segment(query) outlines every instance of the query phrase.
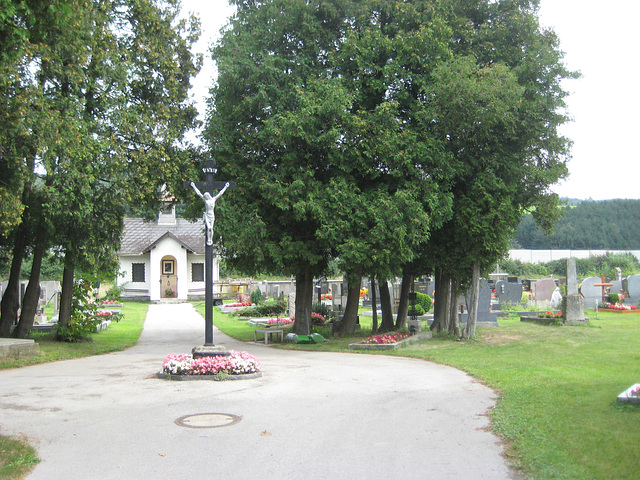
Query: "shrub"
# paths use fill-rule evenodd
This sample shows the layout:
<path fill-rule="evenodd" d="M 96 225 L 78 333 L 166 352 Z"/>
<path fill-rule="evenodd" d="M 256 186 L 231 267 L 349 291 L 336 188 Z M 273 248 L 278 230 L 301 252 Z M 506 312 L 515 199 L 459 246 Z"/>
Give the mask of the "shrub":
<path fill-rule="evenodd" d="M 286 311 L 286 301 L 283 299 L 269 299 L 253 307 L 246 308 L 237 312 L 238 315 L 244 317 L 267 317 L 278 316 L 282 314 Z"/>
<path fill-rule="evenodd" d="M 74 282 L 71 309 L 71 318 L 66 326 L 58 324 L 56 327 L 56 336 L 58 340 L 69 342 L 78 342 L 83 340 L 95 331 L 96 326 L 101 322 L 101 318 L 96 315 L 96 305 L 89 301 L 92 294 L 92 290 L 91 286 L 94 282 L 84 277 Z"/>
<path fill-rule="evenodd" d="M 615 304 L 620 303 L 620 298 L 619 294 L 615 293 L 609 293 L 608 295 L 609 301 L 611 304 Z"/>
<path fill-rule="evenodd" d="M 250 296 L 251 302 L 257 305 L 263 302 L 264 300 L 261 290 L 257 288 L 251 292 Z"/>
<path fill-rule="evenodd" d="M 417 292 L 416 295 L 417 304 L 421 306 L 424 311 L 424 313 L 428 313 L 431 309 L 432 305 L 432 299 L 430 295 Z"/>
<path fill-rule="evenodd" d="M 410 304 L 408 311 L 408 315 L 411 316 L 420 316 L 425 314 L 425 311 L 421 304 L 417 303 L 413 308 Z"/>
<path fill-rule="evenodd" d="M 117 285 L 113 284 L 106 292 L 105 295 L 105 299 L 115 301 L 120 300 L 120 298 L 125 289 L 124 285 Z"/>
<path fill-rule="evenodd" d="M 324 317 L 327 317 L 329 314 L 329 307 L 320 302 L 321 303 L 313 303 L 311 308 L 312 312 L 319 314 Z"/>

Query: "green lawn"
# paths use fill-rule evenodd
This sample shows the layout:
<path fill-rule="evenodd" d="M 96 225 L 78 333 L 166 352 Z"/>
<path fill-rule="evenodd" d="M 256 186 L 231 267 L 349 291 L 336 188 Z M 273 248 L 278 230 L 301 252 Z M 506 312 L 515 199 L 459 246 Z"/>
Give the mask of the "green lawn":
<path fill-rule="evenodd" d="M 121 310 L 125 317 L 119 322 L 113 322 L 106 330 L 92 335 L 88 341 L 76 343 L 56 342 L 49 333 L 35 333 L 30 337 L 35 339 L 40 344 L 40 355 L 35 357 L 19 358 L 6 358 L 0 359 L 0 369 L 18 367 L 59 360 L 69 359 L 101 354 L 123 350 L 136 344 L 141 332 L 148 307 L 148 303 L 138 302 L 126 302 Z"/>
<path fill-rule="evenodd" d="M 508 456 L 528 479 L 617 479 L 640 479 L 640 407 L 616 404 L 616 396 L 634 383 L 640 382 L 640 314 L 600 313 L 597 321 L 594 311 L 589 311 L 591 326 L 544 326 L 521 322 L 518 317 L 500 318 L 500 328 L 478 329 L 478 339 L 465 342 L 442 338 L 411 345 L 388 354 L 422 358 L 461 368 L 501 393 L 498 405 L 491 413 L 494 431 L 509 443 Z M 216 308 L 213 321 L 228 334 L 244 340 L 253 339 L 253 327 L 230 315 L 223 315 Z M 359 337 L 332 340 L 320 345 L 284 345 L 280 347 L 313 350 L 346 351 L 347 345 L 370 333 L 371 317 L 361 316 L 363 330 Z"/>

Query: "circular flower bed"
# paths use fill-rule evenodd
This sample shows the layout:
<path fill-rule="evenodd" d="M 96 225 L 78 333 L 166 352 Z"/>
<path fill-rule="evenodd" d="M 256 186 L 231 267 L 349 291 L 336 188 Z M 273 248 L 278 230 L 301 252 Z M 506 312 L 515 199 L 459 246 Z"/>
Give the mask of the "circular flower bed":
<path fill-rule="evenodd" d="M 217 376 L 221 379 L 230 375 L 245 375 L 258 373 L 260 369 L 260 362 L 252 355 L 243 351 L 230 351 L 228 356 L 216 356 L 195 358 L 190 354 L 170 354 L 164 359 L 162 373 L 168 375 L 209 376 Z"/>

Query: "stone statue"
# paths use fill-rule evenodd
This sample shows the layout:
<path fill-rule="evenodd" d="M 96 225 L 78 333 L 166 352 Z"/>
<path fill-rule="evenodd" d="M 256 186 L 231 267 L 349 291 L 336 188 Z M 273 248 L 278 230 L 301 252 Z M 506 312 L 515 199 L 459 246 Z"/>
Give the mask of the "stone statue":
<path fill-rule="evenodd" d="M 205 204 L 205 212 L 203 216 L 206 228 L 206 244 L 209 246 L 213 244 L 213 230 L 215 219 L 215 212 L 214 212 L 216 200 L 222 196 L 229 186 L 229 182 L 227 182 L 223 188 L 216 195 L 212 197 L 208 191 L 202 194 L 196 186 L 194 182 L 189 183 L 198 196 L 204 200 Z"/>

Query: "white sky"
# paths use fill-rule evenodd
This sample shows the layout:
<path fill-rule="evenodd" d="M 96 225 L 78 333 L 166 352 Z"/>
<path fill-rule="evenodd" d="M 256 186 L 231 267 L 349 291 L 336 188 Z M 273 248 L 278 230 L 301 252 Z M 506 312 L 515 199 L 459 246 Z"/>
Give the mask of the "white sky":
<path fill-rule="evenodd" d="M 564 88 L 572 94 L 567 100 L 570 114 L 575 121 L 564 127 L 561 133 L 573 140 L 572 159 L 569 164 L 570 177 L 553 189 L 563 197 L 598 200 L 620 198 L 640 199 L 640 160 L 640 155 L 634 145 L 640 123 L 637 119 L 640 111 L 640 88 L 636 86 L 637 36 L 637 22 L 640 17 L 640 2 L 636 0 L 610 0 L 606 3 L 594 0 L 541 0 L 540 19 L 542 25 L 553 28 L 560 38 L 561 49 L 566 53 L 565 61 L 569 68 L 582 72 L 582 79 L 568 81 Z M 216 72 L 208 55 L 208 47 L 217 37 L 219 31 L 233 10 L 225 0 L 183 0 L 183 10 L 196 13 L 201 17 L 203 36 L 196 49 L 205 54 L 205 64 L 194 85 L 194 96 L 204 114 L 204 101 Z"/>

